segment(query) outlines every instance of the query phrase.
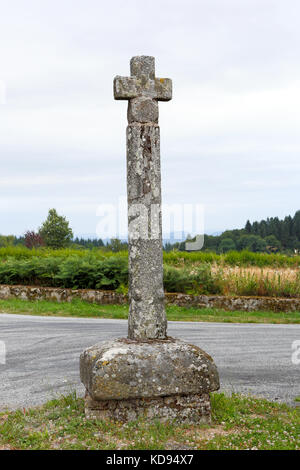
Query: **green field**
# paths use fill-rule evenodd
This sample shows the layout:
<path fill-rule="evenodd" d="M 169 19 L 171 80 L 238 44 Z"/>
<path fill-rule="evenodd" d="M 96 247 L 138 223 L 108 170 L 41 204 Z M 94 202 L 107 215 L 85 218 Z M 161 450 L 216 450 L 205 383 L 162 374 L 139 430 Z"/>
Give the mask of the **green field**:
<path fill-rule="evenodd" d="M 80 300 L 74 300 L 70 303 L 66 302 L 61 303 L 48 301 L 26 301 L 18 299 L 12 299 L 10 300 L 0 300 L 0 312 L 5 313 L 9 313 L 33 315 L 97 318 L 124 319 L 128 319 L 128 305 L 100 305 L 88 303 Z M 238 311 L 230 312 L 219 309 L 208 309 L 187 308 L 175 306 L 167 306 L 166 310 L 168 320 L 173 321 L 192 321 L 215 322 L 242 323 L 271 323 L 300 324 L 300 312 L 287 313 L 281 312 L 277 313 L 271 312 L 250 312 Z"/>

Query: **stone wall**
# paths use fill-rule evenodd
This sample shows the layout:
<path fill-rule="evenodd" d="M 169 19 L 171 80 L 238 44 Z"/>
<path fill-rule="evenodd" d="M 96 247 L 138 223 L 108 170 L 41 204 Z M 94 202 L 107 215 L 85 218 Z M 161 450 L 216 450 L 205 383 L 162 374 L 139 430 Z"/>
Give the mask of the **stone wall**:
<path fill-rule="evenodd" d="M 5 299 L 16 298 L 24 300 L 47 300 L 61 302 L 70 302 L 74 299 L 80 299 L 91 303 L 104 304 L 123 304 L 127 303 L 127 298 L 125 295 L 111 291 L 92 290 L 84 289 L 76 290 L 64 288 L 43 287 L 37 286 L 7 285 L 0 285 L 0 299 Z"/>
<path fill-rule="evenodd" d="M 210 308 L 218 308 L 230 311 L 240 310 L 243 311 L 260 311 L 289 312 L 300 311 L 300 298 L 253 297 L 237 297 L 210 295 L 212 296 L 201 295 L 197 296 L 177 293 L 166 293 L 166 303 L 169 305 L 175 305 L 185 307 Z M 80 299 L 91 303 L 102 304 L 125 304 L 129 301 L 126 295 L 112 291 L 90 290 L 76 290 L 60 288 L 8 285 L 0 285 L 0 299 L 5 299 L 16 298 L 24 300 L 48 300 L 60 302 L 70 302 L 74 299 Z"/>
<path fill-rule="evenodd" d="M 186 307 L 209 308 L 218 308 L 230 311 L 263 311 L 286 312 L 291 312 L 300 311 L 300 298 L 287 298 L 265 297 L 253 297 L 255 296 L 243 297 L 223 296 L 213 295 L 209 296 L 203 295 L 196 296 L 183 294 L 166 294 L 167 304 L 172 305 L 176 305 Z"/>

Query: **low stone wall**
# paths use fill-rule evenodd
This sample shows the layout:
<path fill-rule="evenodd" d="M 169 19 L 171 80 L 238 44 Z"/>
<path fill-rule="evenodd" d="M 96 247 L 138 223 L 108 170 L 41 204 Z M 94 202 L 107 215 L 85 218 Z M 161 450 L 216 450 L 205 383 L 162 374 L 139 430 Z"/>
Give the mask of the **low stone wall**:
<path fill-rule="evenodd" d="M 70 302 L 74 299 L 80 299 L 91 303 L 104 304 L 124 304 L 128 302 L 127 297 L 125 295 L 112 291 L 81 289 L 76 290 L 65 288 L 44 287 L 36 286 L 8 285 L 0 285 L 0 299 L 5 299 L 16 298 L 24 300 L 47 300 L 61 302 Z"/>
<path fill-rule="evenodd" d="M 167 304 L 186 307 L 209 308 L 218 308 L 230 311 L 263 311 L 286 312 L 291 312 L 300 311 L 300 298 L 287 298 L 265 297 L 253 297 L 251 296 L 247 297 L 219 296 L 215 295 L 209 296 L 203 295 L 197 296 L 182 294 L 166 294 Z"/>
<path fill-rule="evenodd" d="M 210 308 L 218 308 L 230 311 L 234 311 L 238 310 L 245 311 L 260 311 L 291 312 L 300 311 L 300 298 L 253 297 L 237 297 L 210 295 L 212 296 L 202 295 L 197 296 L 177 293 L 166 293 L 166 303 L 169 305 L 175 305 L 185 307 Z M 112 291 L 93 290 L 83 289 L 76 290 L 61 288 L 40 287 L 15 285 L 0 285 L 0 299 L 5 299 L 16 298 L 24 300 L 48 300 L 60 302 L 70 302 L 74 299 L 80 299 L 91 303 L 102 304 L 127 304 L 128 298 L 126 295 Z"/>

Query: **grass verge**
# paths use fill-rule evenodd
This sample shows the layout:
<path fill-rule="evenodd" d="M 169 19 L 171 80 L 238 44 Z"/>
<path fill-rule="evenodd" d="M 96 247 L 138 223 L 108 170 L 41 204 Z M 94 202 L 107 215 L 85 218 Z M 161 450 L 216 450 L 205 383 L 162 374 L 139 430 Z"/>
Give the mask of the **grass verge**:
<path fill-rule="evenodd" d="M 0 300 L 0 313 L 9 313 L 33 315 L 96 318 L 123 319 L 127 319 L 128 315 L 128 305 L 103 305 L 93 304 L 80 300 L 74 300 L 71 302 L 64 302 L 60 303 L 52 301 L 28 301 L 17 299 L 11 299 L 7 300 Z M 219 309 L 204 308 L 202 309 L 167 306 L 167 316 L 169 321 L 193 321 L 216 322 L 239 323 L 256 323 L 293 324 L 300 324 L 300 312 L 284 313 L 286 312 L 253 312 L 237 311 L 231 312 Z"/>
<path fill-rule="evenodd" d="M 229 397 L 221 393 L 212 394 L 212 424 L 208 426 L 162 424 L 158 422 L 151 423 L 141 420 L 125 424 L 116 423 L 108 421 L 87 421 L 84 416 L 83 400 L 76 398 L 76 394 L 51 401 L 39 408 L 0 413 L 0 449 L 96 449 L 100 450 L 141 449 L 163 449 L 170 450 L 207 449 L 211 450 L 230 449 L 271 449 L 300 450 L 300 410 L 261 399 L 256 399 L 235 394 Z"/>

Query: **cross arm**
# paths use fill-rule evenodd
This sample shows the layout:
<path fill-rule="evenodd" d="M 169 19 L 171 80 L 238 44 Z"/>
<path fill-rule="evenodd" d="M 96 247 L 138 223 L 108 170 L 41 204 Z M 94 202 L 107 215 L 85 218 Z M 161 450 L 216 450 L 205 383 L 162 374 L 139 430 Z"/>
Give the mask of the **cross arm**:
<path fill-rule="evenodd" d="M 170 101 L 172 98 L 172 80 L 168 78 L 155 78 L 155 94 L 156 94 L 155 98 L 159 101 Z"/>
<path fill-rule="evenodd" d="M 128 77 L 116 76 L 114 80 L 114 98 L 117 100 L 129 100 L 135 98 L 139 96 L 146 96 L 152 99 L 159 101 L 168 101 L 172 99 L 172 80 L 168 78 L 163 78 L 147 79 L 134 77 Z"/>
<path fill-rule="evenodd" d="M 138 92 L 137 88 L 136 79 L 135 77 L 126 77 L 116 76 L 114 79 L 114 98 L 117 100 L 128 100 L 134 98 L 138 96 Z"/>

